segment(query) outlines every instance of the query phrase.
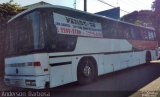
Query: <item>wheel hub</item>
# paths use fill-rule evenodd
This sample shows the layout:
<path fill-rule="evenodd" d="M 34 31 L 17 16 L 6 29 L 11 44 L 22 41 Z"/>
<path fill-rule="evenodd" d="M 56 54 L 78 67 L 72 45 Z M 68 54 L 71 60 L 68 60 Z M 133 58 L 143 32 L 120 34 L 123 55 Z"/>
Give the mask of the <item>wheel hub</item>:
<path fill-rule="evenodd" d="M 91 73 L 91 69 L 90 66 L 86 65 L 83 70 L 83 72 L 84 76 L 88 77 Z"/>

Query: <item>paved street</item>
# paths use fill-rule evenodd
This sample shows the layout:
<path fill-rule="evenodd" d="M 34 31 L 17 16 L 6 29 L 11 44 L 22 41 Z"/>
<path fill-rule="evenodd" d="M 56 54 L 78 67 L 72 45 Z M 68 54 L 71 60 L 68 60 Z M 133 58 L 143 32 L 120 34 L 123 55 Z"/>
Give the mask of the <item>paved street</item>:
<path fill-rule="evenodd" d="M 128 97 L 146 97 L 144 96 L 153 97 L 160 97 L 160 77 L 155 80 L 151 82 L 142 88 L 138 90 L 140 92 L 136 92 L 130 96 Z"/>
<path fill-rule="evenodd" d="M 7 91 L 12 89 L 12 88 L 5 85 L 3 81 L 3 78 L 1 76 L 0 81 L 0 91 Z"/>
<path fill-rule="evenodd" d="M 52 96 L 59 97 L 79 97 L 83 96 L 88 97 L 86 96 L 98 97 L 102 96 L 105 97 L 127 97 L 133 94 L 138 90 L 139 90 L 145 86 L 159 77 L 160 77 L 160 64 L 152 64 L 148 65 L 144 64 L 142 65 L 130 68 L 116 72 L 104 75 L 100 77 L 99 78 L 97 81 L 90 84 L 81 86 L 76 82 L 62 86 L 54 88 L 53 88 L 46 91 L 51 91 Z M 3 85 L 2 79 L 0 83 L 1 85 L 2 83 L 1 90 L 2 91 L 8 90 L 8 89 L 13 91 L 17 89 L 16 87 L 16 89 L 8 87 L 4 88 L 6 87 Z M 27 91 L 31 91 L 33 90 L 29 90 Z M 159 85 L 158 83 L 157 87 Z M 20 88 L 19 90 L 21 90 Z"/>

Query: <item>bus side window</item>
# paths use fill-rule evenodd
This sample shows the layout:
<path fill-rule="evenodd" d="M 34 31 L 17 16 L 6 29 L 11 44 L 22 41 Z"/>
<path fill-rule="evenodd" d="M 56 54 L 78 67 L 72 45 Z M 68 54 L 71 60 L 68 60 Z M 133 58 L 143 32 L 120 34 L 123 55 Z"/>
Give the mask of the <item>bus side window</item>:
<path fill-rule="evenodd" d="M 107 20 L 103 21 L 103 26 L 102 24 L 103 28 L 103 36 L 106 38 L 117 38 L 117 27 L 118 23 L 115 21 L 108 20 L 106 21 Z"/>
<path fill-rule="evenodd" d="M 132 38 L 135 39 L 141 40 L 142 38 L 140 31 L 138 27 L 132 27 L 131 30 Z"/>
<path fill-rule="evenodd" d="M 154 40 L 154 37 L 152 32 L 150 31 L 146 31 L 148 32 L 148 36 L 149 40 Z"/>
<path fill-rule="evenodd" d="M 124 23 L 121 23 L 121 21 L 118 25 L 118 31 L 117 35 L 118 33 L 117 37 L 127 39 L 132 39 L 132 35 L 131 31 L 130 26 L 129 26 Z"/>
<path fill-rule="evenodd" d="M 132 37 L 130 30 L 127 26 L 124 30 L 124 34 L 126 39 L 131 39 Z"/>
<path fill-rule="evenodd" d="M 152 39 L 152 40 L 156 40 L 156 36 L 154 31 L 150 31 L 150 32 Z"/>
<path fill-rule="evenodd" d="M 123 33 L 124 27 L 123 25 L 120 21 L 118 24 L 118 34 L 117 32 L 118 35 L 117 36 L 122 39 L 124 38 L 124 31 Z"/>
<path fill-rule="evenodd" d="M 134 28 L 130 28 L 130 32 L 132 37 L 132 39 L 136 39 L 136 34 L 137 34 Z"/>
<path fill-rule="evenodd" d="M 141 31 L 142 39 L 145 40 L 150 40 L 148 38 L 148 34 L 146 30 L 142 29 L 139 31 Z"/>
<path fill-rule="evenodd" d="M 108 38 L 108 36 L 107 31 L 108 33 L 107 29 L 108 29 L 107 25 L 107 21 L 105 19 L 104 21 L 102 20 L 103 25 L 102 23 L 103 35 L 103 37 Z"/>
<path fill-rule="evenodd" d="M 155 31 L 153 31 L 154 39 L 155 41 L 156 39 L 156 35 Z"/>
<path fill-rule="evenodd" d="M 77 39 L 77 37 L 76 36 L 68 35 L 58 34 L 58 35 L 56 39 L 55 48 L 52 48 L 57 51 L 63 51 L 61 52 L 65 51 L 63 52 L 68 51 L 73 51 L 75 47 Z"/>

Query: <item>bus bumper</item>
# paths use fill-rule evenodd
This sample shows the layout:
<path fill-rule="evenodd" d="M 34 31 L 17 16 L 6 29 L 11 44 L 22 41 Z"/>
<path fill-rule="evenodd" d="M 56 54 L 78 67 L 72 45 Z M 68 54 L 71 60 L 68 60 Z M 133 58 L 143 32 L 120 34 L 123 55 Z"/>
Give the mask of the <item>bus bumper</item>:
<path fill-rule="evenodd" d="M 48 76 L 49 75 L 43 75 L 39 76 L 5 76 L 4 81 L 6 85 L 16 87 L 26 88 L 39 89 L 44 89 L 46 85 L 46 81 L 47 83 L 49 81 Z"/>

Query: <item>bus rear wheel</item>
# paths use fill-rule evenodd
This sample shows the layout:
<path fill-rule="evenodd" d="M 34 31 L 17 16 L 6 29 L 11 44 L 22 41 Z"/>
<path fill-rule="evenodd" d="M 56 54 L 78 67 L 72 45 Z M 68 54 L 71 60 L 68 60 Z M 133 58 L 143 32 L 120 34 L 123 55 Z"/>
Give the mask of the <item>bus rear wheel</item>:
<path fill-rule="evenodd" d="M 83 85 L 84 84 L 90 83 L 91 82 L 96 79 L 97 79 L 97 75 L 98 75 L 97 71 L 97 67 L 96 62 L 93 62 L 95 61 L 89 58 L 84 58 L 81 60 L 80 61 L 77 68 L 77 78 L 79 83 Z"/>
<path fill-rule="evenodd" d="M 150 64 L 151 59 L 152 60 L 151 58 L 151 54 L 148 50 L 146 53 L 146 64 Z"/>

